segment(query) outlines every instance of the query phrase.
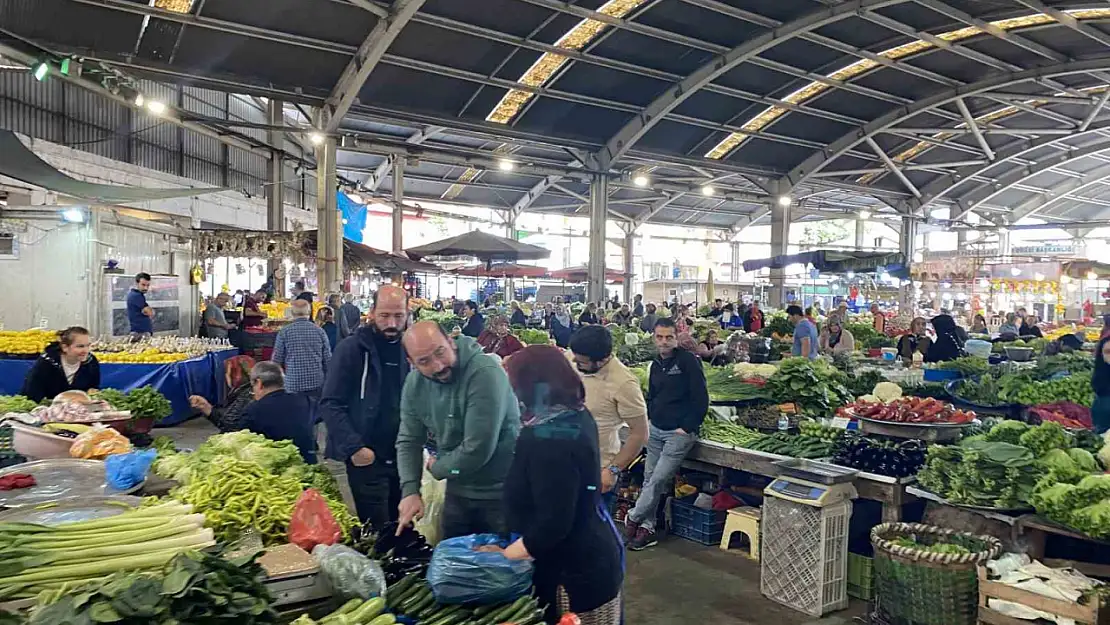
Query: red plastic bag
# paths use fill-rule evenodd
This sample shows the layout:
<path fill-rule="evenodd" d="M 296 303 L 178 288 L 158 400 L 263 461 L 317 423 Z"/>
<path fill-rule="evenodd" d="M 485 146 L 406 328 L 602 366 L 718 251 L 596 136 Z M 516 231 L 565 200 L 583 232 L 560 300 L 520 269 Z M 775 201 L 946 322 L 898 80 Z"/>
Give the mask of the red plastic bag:
<path fill-rule="evenodd" d="M 341 541 L 342 529 L 332 515 L 325 500 L 319 492 L 314 489 L 307 489 L 302 493 L 297 502 L 290 521 L 288 533 L 289 541 L 307 551 L 311 551 L 317 544 L 333 545 Z"/>

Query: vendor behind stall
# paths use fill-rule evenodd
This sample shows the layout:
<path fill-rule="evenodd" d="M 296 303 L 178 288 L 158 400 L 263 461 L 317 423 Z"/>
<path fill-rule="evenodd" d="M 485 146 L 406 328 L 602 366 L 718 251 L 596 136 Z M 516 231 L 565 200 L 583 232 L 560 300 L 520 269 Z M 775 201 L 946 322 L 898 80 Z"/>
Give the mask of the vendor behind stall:
<path fill-rule="evenodd" d="M 844 328 L 841 318 L 838 315 L 834 314 L 828 317 L 825 328 L 821 333 L 819 337 L 819 349 L 821 353 L 826 354 L 849 353 L 855 350 L 855 345 L 854 338 L 850 331 Z"/>
<path fill-rule="evenodd" d="M 961 337 L 954 319 L 950 315 L 942 314 L 933 318 L 931 322 L 937 338 L 930 347 L 924 358 L 925 362 L 937 362 L 950 361 L 965 355 L 964 346 L 965 341 Z"/>
<path fill-rule="evenodd" d="M 58 333 L 58 340 L 48 345 L 28 372 L 20 394 L 35 402 L 54 397 L 63 392 L 70 390 L 88 391 L 99 387 L 101 380 L 98 360 L 91 353 L 89 331 L 82 327 L 72 326 Z"/>
<path fill-rule="evenodd" d="M 502 315 L 495 315 L 490 317 L 488 326 L 477 339 L 479 345 L 483 348 L 483 352 L 489 354 L 495 354 L 503 359 L 508 357 L 524 348 L 523 344 L 509 332 L 509 319 Z"/>
<path fill-rule="evenodd" d="M 931 339 L 927 336 L 926 331 L 927 321 L 921 317 L 917 317 L 912 320 L 909 331 L 900 338 L 897 345 L 898 353 L 898 357 L 902 358 L 907 364 L 912 362 L 914 353 L 921 353 L 924 358 L 927 355 L 932 344 Z"/>

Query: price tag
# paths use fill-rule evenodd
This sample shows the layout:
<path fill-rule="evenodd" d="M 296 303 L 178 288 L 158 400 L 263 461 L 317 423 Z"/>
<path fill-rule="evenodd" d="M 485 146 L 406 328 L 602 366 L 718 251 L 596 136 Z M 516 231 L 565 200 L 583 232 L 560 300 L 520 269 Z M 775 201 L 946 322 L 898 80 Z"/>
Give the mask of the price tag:
<path fill-rule="evenodd" d="M 838 429 L 847 429 L 849 424 L 851 420 L 845 417 L 833 417 L 831 420 L 830 427 Z"/>

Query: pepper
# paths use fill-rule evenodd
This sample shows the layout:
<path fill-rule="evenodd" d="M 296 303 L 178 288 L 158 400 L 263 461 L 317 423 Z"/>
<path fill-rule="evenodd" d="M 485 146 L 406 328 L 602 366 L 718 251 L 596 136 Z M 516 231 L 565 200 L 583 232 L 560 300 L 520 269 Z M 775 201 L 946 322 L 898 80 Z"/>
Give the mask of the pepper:
<path fill-rule="evenodd" d="M 0 491 L 8 491 L 12 490 L 32 487 L 37 484 L 35 478 L 29 474 L 17 474 L 10 474 L 0 477 Z"/>

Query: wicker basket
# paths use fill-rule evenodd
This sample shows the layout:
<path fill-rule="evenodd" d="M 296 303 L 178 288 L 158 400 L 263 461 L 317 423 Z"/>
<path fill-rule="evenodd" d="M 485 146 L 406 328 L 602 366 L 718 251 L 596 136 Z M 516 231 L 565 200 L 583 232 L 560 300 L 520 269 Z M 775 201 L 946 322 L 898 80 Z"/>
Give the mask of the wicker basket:
<path fill-rule="evenodd" d="M 996 538 L 965 533 L 922 524 L 888 523 L 874 527 L 871 532 L 871 541 L 874 548 L 875 611 L 880 620 L 891 625 L 977 625 L 978 592 L 977 565 L 997 556 L 1002 550 L 1001 542 Z M 960 545 L 968 549 L 971 553 L 957 554 L 938 553 L 899 545 L 894 542 L 900 538 L 908 538 L 922 545 L 949 543 Z"/>

